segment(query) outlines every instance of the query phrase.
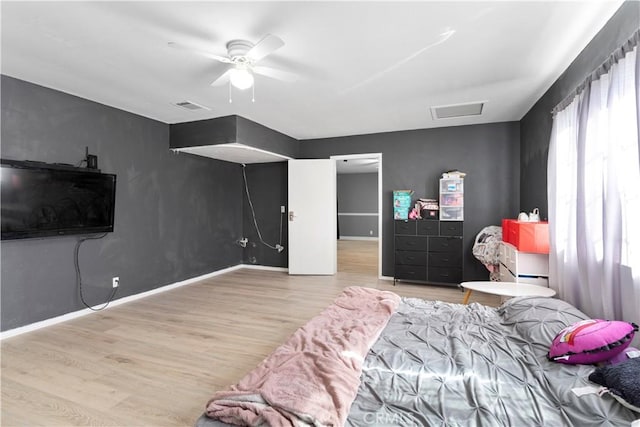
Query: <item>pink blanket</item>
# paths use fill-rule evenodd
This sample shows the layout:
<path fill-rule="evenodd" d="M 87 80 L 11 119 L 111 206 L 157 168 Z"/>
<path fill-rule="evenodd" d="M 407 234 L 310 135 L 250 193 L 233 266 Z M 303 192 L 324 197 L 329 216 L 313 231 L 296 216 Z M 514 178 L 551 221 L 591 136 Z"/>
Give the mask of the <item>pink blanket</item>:
<path fill-rule="evenodd" d="M 218 391 L 206 405 L 206 415 L 229 424 L 254 426 L 267 424 L 273 426 L 342 426 L 357 393 L 364 357 L 379 335 L 400 302 L 400 297 L 395 293 L 360 287 L 348 287 L 330 306 L 299 329 L 285 342 L 228 391 Z"/>

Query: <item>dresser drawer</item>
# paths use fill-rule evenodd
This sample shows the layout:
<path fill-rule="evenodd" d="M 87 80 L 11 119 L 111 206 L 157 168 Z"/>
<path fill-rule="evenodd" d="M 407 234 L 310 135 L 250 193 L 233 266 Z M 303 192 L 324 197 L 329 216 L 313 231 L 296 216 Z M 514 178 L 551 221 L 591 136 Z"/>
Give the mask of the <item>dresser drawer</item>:
<path fill-rule="evenodd" d="M 431 220 L 422 220 L 417 222 L 417 235 L 438 235 L 439 231 L 439 221 Z"/>
<path fill-rule="evenodd" d="M 416 221 L 400 220 L 395 220 L 395 234 L 406 235 L 416 235 Z"/>
<path fill-rule="evenodd" d="M 399 265 L 395 265 L 395 274 L 394 278 L 397 279 L 412 280 L 416 280 L 425 281 L 427 275 L 425 266 L 415 266 Z"/>
<path fill-rule="evenodd" d="M 515 275 L 544 276 L 548 276 L 549 272 L 549 263 L 547 254 L 519 252 L 512 244 L 501 242 L 500 247 L 499 260 L 504 265 Z"/>
<path fill-rule="evenodd" d="M 430 266 L 428 269 L 428 281 L 433 282 L 454 283 L 458 284 L 462 282 L 462 268 L 432 267 Z"/>
<path fill-rule="evenodd" d="M 463 236 L 463 221 L 444 221 L 440 223 L 440 236 Z"/>
<path fill-rule="evenodd" d="M 427 256 L 425 252 L 413 251 L 397 251 L 395 255 L 395 263 L 402 265 L 426 265 Z"/>
<path fill-rule="evenodd" d="M 431 267 L 455 267 L 460 268 L 462 264 L 462 254 L 459 250 L 455 252 L 443 252 L 429 253 L 428 258 L 429 263 L 427 264 Z"/>
<path fill-rule="evenodd" d="M 429 252 L 462 252 L 462 238 L 458 237 L 429 237 Z"/>
<path fill-rule="evenodd" d="M 395 241 L 395 251 L 427 251 L 427 237 L 411 236 L 396 236 Z"/>

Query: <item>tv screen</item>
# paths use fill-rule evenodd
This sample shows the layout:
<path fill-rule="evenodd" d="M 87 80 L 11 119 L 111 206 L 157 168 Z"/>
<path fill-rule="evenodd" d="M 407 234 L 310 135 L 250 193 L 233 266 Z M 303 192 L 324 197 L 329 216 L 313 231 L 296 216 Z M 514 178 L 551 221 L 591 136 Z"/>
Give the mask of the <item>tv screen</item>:
<path fill-rule="evenodd" d="M 44 163 L 0 160 L 1 240 L 113 232 L 116 180 L 116 176 L 95 171 L 67 166 L 48 165 Z"/>

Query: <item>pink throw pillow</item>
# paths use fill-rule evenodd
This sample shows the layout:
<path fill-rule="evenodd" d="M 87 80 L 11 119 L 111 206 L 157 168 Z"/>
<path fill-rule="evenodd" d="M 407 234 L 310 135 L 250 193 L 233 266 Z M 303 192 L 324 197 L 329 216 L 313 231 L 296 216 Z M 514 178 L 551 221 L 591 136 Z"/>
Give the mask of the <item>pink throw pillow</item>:
<path fill-rule="evenodd" d="M 632 323 L 621 321 L 612 321 L 597 319 L 588 319 L 576 323 L 565 328 L 557 334 L 553 341 L 548 354 L 549 360 L 567 364 L 592 364 L 607 360 L 619 354 L 631 343 L 638 326 Z"/>

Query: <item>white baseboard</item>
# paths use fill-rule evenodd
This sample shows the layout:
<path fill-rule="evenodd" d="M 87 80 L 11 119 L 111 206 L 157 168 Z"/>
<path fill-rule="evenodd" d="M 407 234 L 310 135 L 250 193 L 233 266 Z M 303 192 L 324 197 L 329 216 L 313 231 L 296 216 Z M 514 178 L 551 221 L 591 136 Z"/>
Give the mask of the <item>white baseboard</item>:
<path fill-rule="evenodd" d="M 379 276 L 379 279 L 382 280 L 387 280 L 391 281 L 395 280 L 394 277 L 388 276 Z"/>
<path fill-rule="evenodd" d="M 202 275 L 159 287 L 154 289 L 125 297 L 112 301 L 106 309 L 112 308 L 117 306 L 163 292 L 171 290 L 209 278 L 224 274 L 244 268 L 280 271 L 287 271 L 288 270 L 275 267 L 239 264 Z M 81 310 L 69 313 L 5 331 L 0 332 L 0 340 L 36 330 L 94 313 L 91 309 L 86 308 Z M 99 303 L 96 307 L 103 305 Z"/>
<path fill-rule="evenodd" d="M 360 236 L 342 236 L 341 234 L 340 239 L 341 240 L 353 240 L 372 241 L 377 241 L 379 240 L 378 237 Z"/>
<path fill-rule="evenodd" d="M 284 272 L 288 272 L 288 268 L 280 267 L 266 266 L 251 264 L 243 264 L 240 266 L 244 269 L 253 269 L 271 271 Z"/>

